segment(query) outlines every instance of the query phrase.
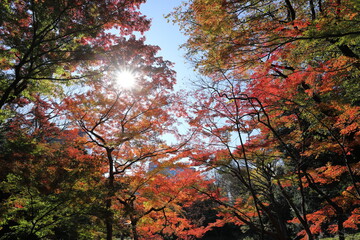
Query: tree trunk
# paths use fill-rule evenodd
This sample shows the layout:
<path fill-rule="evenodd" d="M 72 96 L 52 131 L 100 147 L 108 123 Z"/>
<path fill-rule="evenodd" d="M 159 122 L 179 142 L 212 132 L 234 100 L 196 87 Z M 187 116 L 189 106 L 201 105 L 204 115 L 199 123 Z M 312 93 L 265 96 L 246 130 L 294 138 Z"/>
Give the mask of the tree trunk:
<path fill-rule="evenodd" d="M 113 234 L 113 217 L 111 211 L 111 199 L 107 199 L 106 202 L 106 208 L 108 211 L 108 216 L 106 218 L 106 240 L 112 240 Z"/>
<path fill-rule="evenodd" d="M 135 219 L 131 219 L 131 228 L 133 236 L 133 240 L 139 240 L 139 237 L 137 231 L 137 220 Z"/>
<path fill-rule="evenodd" d="M 320 0 L 318 0 L 318 8 L 320 13 L 324 12 L 323 11 L 322 6 L 322 1 Z"/>
<path fill-rule="evenodd" d="M 294 21 L 296 18 L 296 13 L 290 1 L 291 0 L 285 0 L 286 6 L 288 10 L 289 14 L 288 19 L 289 17 L 290 21 Z"/>
<path fill-rule="evenodd" d="M 114 173 L 113 164 L 112 153 L 113 149 L 111 148 L 106 148 L 107 155 L 109 166 L 108 188 L 108 195 L 106 201 L 106 208 L 107 212 L 106 223 L 106 240 L 112 240 L 113 236 L 113 214 L 111 211 L 112 202 L 112 198 L 114 195 Z"/>
<path fill-rule="evenodd" d="M 344 221 L 343 212 L 337 213 L 338 217 L 337 215 L 338 227 L 338 234 L 339 240 L 345 240 L 344 227 L 343 225 Z"/>
<path fill-rule="evenodd" d="M 307 237 L 308 240 L 313 240 L 314 238 L 312 234 L 309 226 L 307 222 L 303 218 L 301 214 L 297 208 L 295 204 L 291 199 L 282 186 L 279 180 L 277 182 L 282 194 L 285 198 L 289 205 L 293 210 L 296 216 L 299 220 L 306 233 Z"/>

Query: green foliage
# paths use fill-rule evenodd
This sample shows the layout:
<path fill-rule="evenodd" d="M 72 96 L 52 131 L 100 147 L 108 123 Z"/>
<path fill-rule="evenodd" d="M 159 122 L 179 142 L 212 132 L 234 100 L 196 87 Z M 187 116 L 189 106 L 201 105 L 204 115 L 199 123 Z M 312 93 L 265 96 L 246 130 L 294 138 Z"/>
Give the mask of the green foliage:
<path fill-rule="evenodd" d="M 95 213 L 89 211 L 89 205 L 92 201 L 86 200 L 88 193 L 77 189 L 62 190 L 62 192 L 56 192 L 44 194 L 30 184 L 14 174 L 9 174 L 7 179 L 1 183 L 1 187 L 0 191 L 6 196 L 10 196 L 3 202 L 1 210 L 2 215 L 1 220 L 1 225 L 3 226 L 1 239 L 39 239 L 44 238 L 48 239 L 56 236 L 59 238 L 65 237 L 68 239 L 92 239 L 91 231 L 93 231 L 91 216 Z"/>
<path fill-rule="evenodd" d="M 101 192 L 89 177 L 95 177 L 93 166 L 80 162 L 87 158 L 80 150 L 76 158 L 69 156 L 70 151 L 75 151 L 73 143 L 67 143 L 65 138 L 61 147 L 57 142 L 44 143 L 36 139 L 29 138 L 23 135 L 8 140 L 5 145 L 6 150 L 2 152 L 2 169 L 0 191 L 2 195 L 1 204 L 1 228 L 0 233 L 1 239 L 30 239 L 51 238 L 55 236 L 67 236 L 71 239 L 91 239 L 91 224 L 95 212 L 90 209 L 95 196 L 101 197 Z M 86 186 L 91 184 L 92 188 Z"/>
<path fill-rule="evenodd" d="M 345 240 L 355 240 L 359 239 L 360 235 L 360 234 L 348 234 L 347 236 L 346 234 Z M 339 239 L 336 237 L 332 237 L 334 238 L 319 238 L 322 240 L 335 240 Z"/>

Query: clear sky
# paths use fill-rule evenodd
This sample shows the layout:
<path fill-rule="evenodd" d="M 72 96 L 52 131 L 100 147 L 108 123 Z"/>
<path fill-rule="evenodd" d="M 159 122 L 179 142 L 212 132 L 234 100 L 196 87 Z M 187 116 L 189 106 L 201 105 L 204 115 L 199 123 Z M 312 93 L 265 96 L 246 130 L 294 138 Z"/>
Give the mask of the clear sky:
<path fill-rule="evenodd" d="M 151 30 L 145 33 L 146 41 L 148 44 L 157 45 L 162 49 L 158 55 L 164 57 L 164 59 L 175 63 L 174 69 L 177 73 L 177 78 L 178 88 L 186 88 L 186 82 L 195 76 L 190 64 L 186 62 L 184 57 L 185 51 L 178 47 L 186 41 L 186 37 L 179 32 L 179 27 L 171 22 L 167 21 L 164 16 L 173 11 L 173 8 L 181 5 L 182 0 L 147 0 L 147 3 L 143 4 L 140 10 L 142 13 L 152 20 Z"/>

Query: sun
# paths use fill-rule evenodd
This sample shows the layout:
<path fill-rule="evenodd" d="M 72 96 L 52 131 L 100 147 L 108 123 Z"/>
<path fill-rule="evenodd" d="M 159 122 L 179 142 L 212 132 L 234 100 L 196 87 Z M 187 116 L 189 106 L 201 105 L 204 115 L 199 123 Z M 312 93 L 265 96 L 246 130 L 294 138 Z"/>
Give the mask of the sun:
<path fill-rule="evenodd" d="M 134 73 L 128 70 L 121 70 L 123 71 L 118 71 L 116 74 L 116 84 L 120 87 L 125 89 L 129 89 L 135 86 L 136 82 L 136 77 Z"/>

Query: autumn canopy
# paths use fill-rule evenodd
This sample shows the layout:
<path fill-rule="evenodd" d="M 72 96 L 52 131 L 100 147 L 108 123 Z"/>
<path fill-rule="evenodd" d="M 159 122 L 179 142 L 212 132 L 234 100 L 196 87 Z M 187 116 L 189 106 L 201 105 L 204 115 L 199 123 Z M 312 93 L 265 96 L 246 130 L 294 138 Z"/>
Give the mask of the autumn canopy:
<path fill-rule="evenodd" d="M 145 37 L 151 22 L 138 9 L 146 0 L 1 0 L 0 8 L 0 240 L 29 239 L 160 239 L 249 239 L 276 240 L 333 238 L 344 240 L 348 237 L 357 238 L 360 224 L 360 14 L 359 0 L 188 0 L 168 15 L 168 19 L 179 25 L 188 40 L 182 47 L 187 51 L 187 60 L 194 64 L 197 76 L 186 90 L 175 92 L 176 77 L 171 63 L 158 55 L 159 47 L 146 44 Z"/>

